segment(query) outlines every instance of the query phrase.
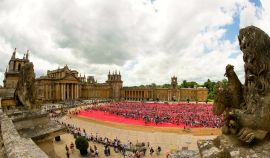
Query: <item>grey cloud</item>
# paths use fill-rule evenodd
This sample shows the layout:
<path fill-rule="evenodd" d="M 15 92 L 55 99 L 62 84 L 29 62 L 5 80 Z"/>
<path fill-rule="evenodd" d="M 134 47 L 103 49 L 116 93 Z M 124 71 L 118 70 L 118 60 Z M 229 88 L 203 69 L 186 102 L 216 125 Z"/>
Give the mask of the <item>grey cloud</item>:
<path fill-rule="evenodd" d="M 145 1 L 121 0 L 117 1 L 99 0 L 84 1 L 76 0 L 66 1 L 62 0 L 56 1 L 40 1 L 30 0 L 24 1 L 0 0 L 0 52 L 1 57 L 0 70 L 4 70 L 12 52 L 7 57 L 2 58 L 5 54 L 1 48 L 10 49 L 17 47 L 22 54 L 28 48 L 30 51 L 30 56 L 36 60 L 35 68 L 37 75 L 45 74 L 47 69 L 53 69 L 68 64 L 72 69 L 76 69 L 83 74 L 89 74 L 94 75 L 100 81 L 104 81 L 109 69 L 116 69 L 121 70 L 125 85 L 132 85 L 150 83 L 154 82 L 159 83 L 163 83 L 169 80 L 172 74 L 178 75 L 179 79 L 195 80 L 200 81 L 206 78 L 223 78 L 223 71 L 225 63 L 231 62 L 235 63 L 240 61 L 234 58 L 228 59 L 230 50 L 240 51 L 231 44 L 225 45 L 223 40 L 219 37 L 214 35 L 224 24 L 231 23 L 230 19 L 235 11 L 236 2 L 230 2 L 226 0 L 220 1 L 208 1 L 200 2 L 190 0 L 187 4 L 179 1 L 167 0 L 165 1 L 157 0 L 149 5 L 150 2 Z M 205 45 L 207 41 L 214 51 L 203 54 L 199 49 Z M 207 27 L 211 28 L 205 32 L 210 34 L 201 35 L 201 30 Z M 230 11 L 226 12 L 220 11 L 220 6 Z M 158 12 L 152 9 L 156 8 Z M 5 42 L 1 42 L 3 38 Z M 222 60 L 218 59 L 222 56 Z M 193 44 L 194 41 L 198 43 Z"/>

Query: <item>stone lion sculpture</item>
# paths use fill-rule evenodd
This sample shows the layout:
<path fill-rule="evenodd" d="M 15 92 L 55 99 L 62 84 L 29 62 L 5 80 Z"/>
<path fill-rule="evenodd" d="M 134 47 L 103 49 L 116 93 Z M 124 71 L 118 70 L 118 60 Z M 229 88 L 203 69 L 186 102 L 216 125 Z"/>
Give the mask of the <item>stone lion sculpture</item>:
<path fill-rule="evenodd" d="M 19 74 L 19 79 L 16 87 L 15 94 L 16 105 L 19 106 L 24 107 L 28 109 L 32 109 L 34 106 L 36 101 L 36 97 L 35 80 L 35 76 L 33 63 L 29 62 L 31 63 L 26 63 L 22 68 Z"/>
<path fill-rule="evenodd" d="M 257 141 L 265 139 L 270 130 L 270 38 L 265 32 L 254 26 L 250 26 L 240 30 L 239 36 L 238 36 L 240 48 L 243 54 L 245 77 L 245 82 L 243 86 L 235 73 L 232 65 L 227 65 L 225 75 L 228 79 L 228 84 L 226 85 L 219 83 L 216 88 L 216 92 L 214 106 L 214 114 L 219 115 L 224 114 L 225 123 L 221 130 L 225 134 L 231 134 L 237 136 L 238 139 L 246 143 L 250 143 L 253 141 Z"/>

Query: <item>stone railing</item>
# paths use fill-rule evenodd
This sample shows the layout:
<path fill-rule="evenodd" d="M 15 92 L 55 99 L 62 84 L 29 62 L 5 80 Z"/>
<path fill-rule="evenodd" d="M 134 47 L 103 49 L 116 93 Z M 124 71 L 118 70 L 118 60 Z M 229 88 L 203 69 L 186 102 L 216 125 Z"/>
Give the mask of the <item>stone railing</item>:
<path fill-rule="evenodd" d="M 0 156 L 4 156 L 2 157 L 4 158 L 50 158 L 29 138 L 24 138 L 20 136 L 13 123 L 11 119 L 6 116 L 7 115 L 3 113 L 1 107 L 0 110 L 0 123 L 1 127 L 0 134 L 0 143 L 4 145 L 0 147 Z M 3 154 L 1 155 L 1 150 Z"/>

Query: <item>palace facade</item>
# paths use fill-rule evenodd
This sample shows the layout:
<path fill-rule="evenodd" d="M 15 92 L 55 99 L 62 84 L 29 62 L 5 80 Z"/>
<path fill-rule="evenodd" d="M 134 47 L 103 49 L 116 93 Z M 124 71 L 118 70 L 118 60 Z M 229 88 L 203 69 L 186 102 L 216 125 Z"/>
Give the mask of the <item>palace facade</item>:
<path fill-rule="evenodd" d="M 171 86 L 170 88 L 166 88 L 146 87 L 123 87 L 121 93 L 122 98 L 126 100 L 137 100 L 144 101 L 142 100 L 153 101 L 188 101 L 186 100 L 194 101 L 198 101 L 202 102 L 207 100 L 208 93 L 208 89 L 206 88 L 201 87 L 191 88 L 177 88 L 177 77 L 173 76 L 171 79 Z"/>
<path fill-rule="evenodd" d="M 44 102 L 59 102 L 77 100 L 91 99 L 108 100 L 127 100 L 134 101 L 132 100 L 141 101 L 145 100 L 160 101 L 184 101 L 188 100 L 193 101 L 206 101 L 207 99 L 208 92 L 207 88 L 200 87 L 192 88 L 177 88 L 177 77 L 173 76 L 171 79 L 171 84 L 170 88 L 142 87 L 123 87 L 123 83 L 120 72 L 109 72 L 107 76 L 107 80 L 103 83 L 99 83 L 95 80 L 94 76 L 81 76 L 78 71 L 70 69 L 67 65 L 62 68 L 59 68 L 55 70 L 48 70 L 46 75 L 36 78 L 36 84 L 37 94 L 39 99 Z M 19 73 L 21 69 L 25 63 L 29 62 L 29 57 L 28 50 L 22 59 L 16 58 L 16 48 L 12 55 L 5 73 L 4 76 L 4 87 L 0 89 L 0 94 L 4 96 L 5 91 L 10 92 L 14 91 L 18 81 L 19 77 Z M 15 103 L 12 99 L 8 101 L 5 100 L 5 96 L 0 97 L 7 102 L 8 106 Z M 8 93 L 9 98 L 13 96 Z"/>

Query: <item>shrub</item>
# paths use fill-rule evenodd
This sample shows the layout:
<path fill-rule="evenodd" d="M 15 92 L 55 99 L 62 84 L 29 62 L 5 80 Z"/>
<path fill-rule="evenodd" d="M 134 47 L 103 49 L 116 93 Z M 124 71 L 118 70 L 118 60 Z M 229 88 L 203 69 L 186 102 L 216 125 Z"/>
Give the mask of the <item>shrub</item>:
<path fill-rule="evenodd" d="M 76 147 L 79 151 L 80 150 L 81 155 L 86 155 L 87 154 L 87 150 L 89 146 L 89 144 L 85 137 L 77 137 L 75 141 Z"/>

